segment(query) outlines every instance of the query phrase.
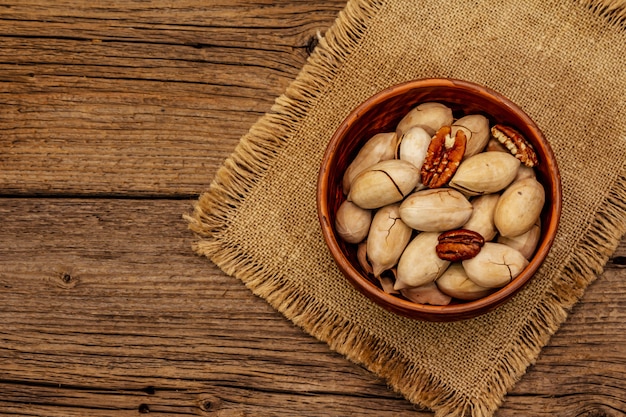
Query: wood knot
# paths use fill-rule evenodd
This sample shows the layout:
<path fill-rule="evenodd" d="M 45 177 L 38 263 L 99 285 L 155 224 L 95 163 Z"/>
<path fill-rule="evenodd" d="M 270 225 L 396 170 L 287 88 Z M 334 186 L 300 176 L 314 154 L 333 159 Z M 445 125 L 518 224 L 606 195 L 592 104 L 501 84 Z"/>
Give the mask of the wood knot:
<path fill-rule="evenodd" d="M 626 256 L 616 256 L 612 258 L 611 259 L 612 263 L 616 265 L 626 265 Z"/>
<path fill-rule="evenodd" d="M 148 404 L 143 403 L 139 405 L 138 409 L 139 413 L 145 414 L 150 412 L 150 409 Z"/>
<path fill-rule="evenodd" d="M 61 270 L 57 270 L 56 272 L 49 280 L 52 284 L 60 288 L 67 289 L 71 289 L 75 287 L 78 283 L 79 279 L 71 270 L 67 269 L 63 269 Z"/>
<path fill-rule="evenodd" d="M 197 399 L 196 403 L 199 409 L 203 414 L 207 414 L 211 413 L 211 414 L 220 409 L 222 405 L 220 399 L 209 395 L 203 395 Z"/>
<path fill-rule="evenodd" d="M 204 43 L 196 42 L 192 42 L 194 43 L 188 43 L 187 45 L 195 49 L 204 49 L 209 47 L 209 45 Z"/>
<path fill-rule="evenodd" d="M 305 50 L 307 54 L 307 55 L 311 55 L 312 53 L 319 43 L 318 36 L 314 35 L 310 37 L 305 46 Z"/>
<path fill-rule="evenodd" d="M 604 410 L 600 409 L 595 409 L 584 412 L 583 414 L 579 415 L 579 417 L 610 417 L 610 414 Z"/>
<path fill-rule="evenodd" d="M 73 277 L 71 273 L 67 272 L 63 272 L 59 273 L 59 280 L 63 288 L 74 288 L 76 285 L 76 278 Z"/>

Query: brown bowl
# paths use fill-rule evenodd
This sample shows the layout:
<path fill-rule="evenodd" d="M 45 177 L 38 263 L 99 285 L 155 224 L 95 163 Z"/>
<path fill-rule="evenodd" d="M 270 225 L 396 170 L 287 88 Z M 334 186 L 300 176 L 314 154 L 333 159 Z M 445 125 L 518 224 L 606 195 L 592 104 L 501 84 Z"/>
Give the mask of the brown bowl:
<path fill-rule="evenodd" d="M 341 124 L 332 137 L 324 154 L 319 173 L 317 189 L 317 200 L 318 214 L 324 238 L 339 268 L 352 285 L 371 300 L 394 313 L 411 318 L 432 321 L 452 321 L 474 317 L 492 310 L 501 305 L 517 292 L 531 279 L 546 257 L 555 238 L 561 212 L 561 187 L 560 176 L 556 161 L 549 144 L 536 124 L 516 105 L 498 93 L 485 87 L 470 82 L 452 79 L 419 79 L 394 86 L 376 94 L 354 109 Z M 344 172 L 362 145 L 376 133 L 394 131 L 401 118 L 418 104 L 430 101 L 442 102 L 452 108 L 455 118 L 467 114 L 483 114 L 493 123 L 506 124 L 519 130 L 534 147 L 540 163 L 535 168 L 537 178 L 545 188 L 546 200 L 541 216 L 542 226 L 541 237 L 534 255 L 525 269 L 507 285 L 485 297 L 474 301 L 457 301 L 445 306 L 419 304 L 384 292 L 373 278 L 369 278 L 359 265 L 356 254 L 356 245 L 346 243 L 339 238 L 335 230 L 335 216 L 338 208 L 345 199 L 341 185 Z"/>

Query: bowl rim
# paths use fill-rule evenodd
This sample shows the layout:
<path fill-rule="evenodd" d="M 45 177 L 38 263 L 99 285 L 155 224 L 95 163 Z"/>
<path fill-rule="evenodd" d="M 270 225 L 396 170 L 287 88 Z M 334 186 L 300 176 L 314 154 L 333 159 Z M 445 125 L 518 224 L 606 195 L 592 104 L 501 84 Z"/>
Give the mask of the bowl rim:
<path fill-rule="evenodd" d="M 372 95 L 352 110 L 333 133 L 324 153 L 318 174 L 316 199 L 318 216 L 325 242 L 341 272 L 354 287 L 377 304 L 391 311 L 410 318 L 434 321 L 448 321 L 474 317 L 495 309 L 524 287 L 543 263 L 554 241 L 560 220 L 562 208 L 562 199 L 561 178 L 556 159 L 548 141 L 537 125 L 519 106 L 506 97 L 489 87 L 468 81 L 452 78 L 420 78 L 392 85 Z M 328 210 L 328 193 L 323 192 L 323 184 L 327 178 L 333 153 L 339 148 L 339 141 L 365 110 L 384 101 L 412 90 L 432 87 L 437 88 L 449 87 L 464 90 L 473 94 L 489 95 L 489 100 L 496 100 L 506 107 L 506 111 L 515 113 L 541 143 L 549 166 L 551 187 L 554 195 L 550 211 L 550 223 L 542 226 L 544 237 L 527 266 L 521 273 L 523 280 L 518 276 L 505 286 L 480 299 L 442 306 L 415 303 L 386 293 L 359 272 L 344 255 L 339 245 L 331 219 L 331 214 Z"/>

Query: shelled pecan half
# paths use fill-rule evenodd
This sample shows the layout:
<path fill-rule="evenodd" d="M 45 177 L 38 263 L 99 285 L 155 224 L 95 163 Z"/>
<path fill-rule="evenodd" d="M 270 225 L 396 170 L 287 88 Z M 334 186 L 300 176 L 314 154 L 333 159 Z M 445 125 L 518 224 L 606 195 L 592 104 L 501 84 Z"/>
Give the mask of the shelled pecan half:
<path fill-rule="evenodd" d="M 436 247 L 436 251 L 439 258 L 447 261 L 456 262 L 472 258 L 478 254 L 485 242 L 484 238 L 477 232 L 465 229 L 457 229 L 442 233 L 438 238 L 438 243 Z"/>
<path fill-rule="evenodd" d="M 523 135 L 512 127 L 500 124 L 496 124 L 491 129 L 493 137 L 506 147 L 511 153 L 525 165 L 532 168 L 538 164 L 538 158 L 532 145 L 525 139 Z"/>
<path fill-rule="evenodd" d="M 467 141 L 465 134 L 461 129 L 457 130 L 455 137 L 451 137 L 451 126 L 444 126 L 438 130 L 432 139 L 429 145 L 424 163 L 421 169 L 421 183 L 429 188 L 438 188 L 447 184 L 456 171 L 464 155 Z"/>

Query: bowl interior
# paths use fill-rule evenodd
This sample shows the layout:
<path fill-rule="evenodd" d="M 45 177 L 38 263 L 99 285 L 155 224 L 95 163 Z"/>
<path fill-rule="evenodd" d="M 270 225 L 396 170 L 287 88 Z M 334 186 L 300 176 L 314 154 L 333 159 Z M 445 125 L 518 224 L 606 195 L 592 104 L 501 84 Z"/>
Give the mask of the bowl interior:
<path fill-rule="evenodd" d="M 339 268 L 352 284 L 366 296 L 393 312 L 412 318 L 440 321 L 456 320 L 475 316 L 486 312 L 498 306 L 520 289 L 536 271 L 547 254 L 556 234 L 561 208 L 560 178 L 555 158 L 543 134 L 531 119 L 512 102 L 494 91 L 465 81 L 446 79 L 426 79 L 409 82 L 392 87 L 373 96 L 350 113 L 331 138 L 322 162 L 318 180 L 318 211 L 323 234 L 327 244 Z M 479 300 L 464 302 L 455 302 L 447 306 L 435 306 L 415 303 L 386 293 L 362 271 L 356 256 L 356 245 L 346 243 L 336 235 L 334 228 L 335 215 L 340 205 L 345 199 L 341 186 L 344 172 L 363 144 L 376 133 L 394 131 L 401 118 L 418 104 L 430 101 L 442 102 L 452 108 L 455 118 L 470 114 L 483 114 L 493 123 L 507 124 L 519 130 L 534 146 L 540 162 L 535 168 L 537 178 L 545 187 L 546 201 L 541 216 L 542 226 L 541 237 L 534 256 L 525 270 L 508 285 Z"/>

